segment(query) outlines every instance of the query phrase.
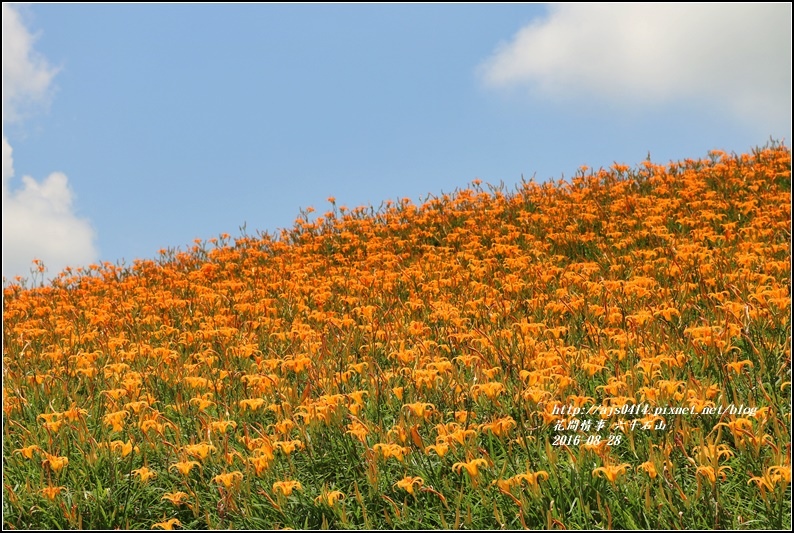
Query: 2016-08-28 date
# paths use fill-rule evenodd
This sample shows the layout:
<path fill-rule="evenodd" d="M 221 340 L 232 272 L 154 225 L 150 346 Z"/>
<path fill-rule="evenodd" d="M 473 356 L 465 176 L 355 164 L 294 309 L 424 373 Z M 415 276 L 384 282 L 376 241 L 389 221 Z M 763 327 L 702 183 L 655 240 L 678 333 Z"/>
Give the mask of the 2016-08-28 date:
<path fill-rule="evenodd" d="M 584 444 L 591 445 L 599 445 L 603 440 L 607 440 L 606 445 L 609 446 L 616 446 L 620 444 L 622 440 L 622 434 L 609 435 L 606 439 L 597 434 L 584 436 L 580 435 L 557 435 L 554 435 L 552 443 L 553 446 L 572 446 Z"/>

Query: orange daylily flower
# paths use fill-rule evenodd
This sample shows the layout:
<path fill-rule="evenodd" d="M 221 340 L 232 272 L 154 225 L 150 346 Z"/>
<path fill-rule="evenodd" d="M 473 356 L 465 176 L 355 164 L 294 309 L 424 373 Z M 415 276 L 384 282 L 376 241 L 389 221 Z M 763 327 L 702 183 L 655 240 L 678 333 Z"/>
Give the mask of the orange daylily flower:
<path fill-rule="evenodd" d="M 26 447 L 15 450 L 14 449 L 14 453 L 19 453 L 27 459 L 32 459 L 34 453 L 41 451 L 40 447 L 34 444 L 35 445 L 30 445 Z"/>
<path fill-rule="evenodd" d="M 44 496 L 50 500 L 54 500 L 58 495 L 66 489 L 66 487 L 60 486 L 49 486 L 41 489 L 40 491 Z"/>
<path fill-rule="evenodd" d="M 411 451 L 410 448 L 405 447 L 395 444 L 378 443 L 373 446 L 373 450 L 378 453 L 379 453 L 385 458 L 396 457 L 400 462 L 404 461 L 405 455 Z"/>
<path fill-rule="evenodd" d="M 295 427 L 295 422 L 291 420 L 287 419 L 276 423 L 272 425 L 275 430 L 285 436 L 289 434 L 291 430 Z"/>
<path fill-rule="evenodd" d="M 105 415 L 104 419 L 103 419 L 106 425 L 111 426 L 114 432 L 119 432 L 123 430 L 124 426 L 124 420 L 129 416 L 129 412 L 125 410 L 114 412 Z"/>
<path fill-rule="evenodd" d="M 345 497 L 343 493 L 337 490 L 332 490 L 334 491 L 323 492 L 320 496 L 316 497 L 314 501 L 319 504 L 320 503 L 324 503 L 333 508 L 337 502 Z"/>
<path fill-rule="evenodd" d="M 435 407 L 432 403 L 418 402 L 409 404 L 405 404 L 403 407 L 409 411 L 414 416 L 422 418 L 426 418 L 430 416 L 435 411 Z"/>
<path fill-rule="evenodd" d="M 181 522 L 175 518 L 171 518 L 171 519 L 153 524 L 150 529 L 160 528 L 166 530 L 173 530 L 174 526 L 182 526 Z"/>
<path fill-rule="evenodd" d="M 455 473 L 459 474 L 465 469 L 468 474 L 472 479 L 476 479 L 479 475 L 479 467 L 487 466 L 487 460 L 480 458 L 476 458 L 466 462 L 458 462 L 454 464 L 452 468 Z"/>
<path fill-rule="evenodd" d="M 140 468 L 132 471 L 132 475 L 133 474 L 137 475 L 140 479 L 142 483 L 146 483 L 148 480 L 157 476 L 157 472 L 150 470 L 148 467 L 144 466 Z"/>
<path fill-rule="evenodd" d="M 259 476 L 265 472 L 269 467 L 273 458 L 263 455 L 253 457 L 249 457 L 248 460 L 249 463 L 254 466 L 255 475 Z"/>
<path fill-rule="evenodd" d="M 536 472 L 528 472 L 516 475 L 518 478 L 522 480 L 527 482 L 532 488 L 538 488 L 540 480 L 549 480 L 549 475 L 547 471 L 541 470 Z"/>
<path fill-rule="evenodd" d="M 512 417 L 508 416 L 508 417 L 501 418 L 490 423 L 482 424 L 481 429 L 491 432 L 494 436 L 500 437 L 504 436 L 518 425 Z"/>
<path fill-rule="evenodd" d="M 288 441 L 278 441 L 274 443 L 274 447 L 280 449 L 285 455 L 289 455 L 297 449 L 304 449 L 305 447 L 304 443 L 299 440 L 292 440 Z"/>
<path fill-rule="evenodd" d="M 603 474 L 604 477 L 612 483 L 616 483 L 614 482 L 631 466 L 627 463 L 615 466 L 613 465 L 606 465 L 602 467 L 595 468 L 593 471 L 593 475 Z"/>
<path fill-rule="evenodd" d="M 216 483 L 224 485 L 224 487 L 228 489 L 243 479 L 243 474 L 238 471 L 231 472 L 217 475 L 212 479 Z"/>
<path fill-rule="evenodd" d="M 130 453 L 138 451 L 138 447 L 133 445 L 131 441 L 115 440 L 107 443 L 103 443 L 100 445 L 108 447 L 112 453 L 119 453 L 123 459 L 123 457 L 127 457 Z"/>
<path fill-rule="evenodd" d="M 237 428 L 237 423 L 232 420 L 224 420 L 222 421 L 215 421 L 210 423 L 210 427 L 212 432 L 222 433 L 226 432 L 228 428 Z"/>
<path fill-rule="evenodd" d="M 169 470 L 174 469 L 178 470 L 183 476 L 187 476 L 190 472 L 194 466 L 202 467 L 197 461 L 182 461 L 172 464 L 169 468 Z"/>
<path fill-rule="evenodd" d="M 42 464 L 49 467 L 53 472 L 59 472 L 69 464 L 69 460 L 68 457 L 51 455 L 45 452 L 44 453 L 45 458 Z"/>
<path fill-rule="evenodd" d="M 449 450 L 449 446 L 446 444 L 440 443 L 435 445 L 430 445 L 425 448 L 426 453 L 432 451 L 436 453 L 439 457 L 444 457 Z"/>
<path fill-rule="evenodd" d="M 243 412 L 247 409 L 252 410 L 250 411 L 255 411 L 265 404 L 265 400 L 261 398 L 256 398 L 252 399 L 245 399 L 239 401 L 239 406 Z"/>
<path fill-rule="evenodd" d="M 217 450 L 215 446 L 211 444 L 203 443 L 198 443 L 200 444 L 187 445 L 183 448 L 186 453 L 191 456 L 202 460 L 206 459 L 209 455 Z"/>
<path fill-rule="evenodd" d="M 302 490 L 302 486 L 300 482 L 292 480 L 285 481 L 279 481 L 274 483 L 272 489 L 274 493 L 280 492 L 282 494 L 287 497 L 291 495 L 294 490 Z"/>
<path fill-rule="evenodd" d="M 414 486 L 423 486 L 424 480 L 420 477 L 407 476 L 397 482 L 393 485 L 406 490 L 410 494 L 414 495 Z"/>
<path fill-rule="evenodd" d="M 489 382 L 472 386 L 471 391 L 472 397 L 477 400 L 482 393 L 491 400 L 495 399 L 505 390 L 505 386 L 500 382 Z"/>
<path fill-rule="evenodd" d="M 723 480 L 725 480 L 727 476 L 724 472 L 733 470 L 727 466 L 723 466 L 716 468 L 709 466 L 699 466 L 696 471 L 696 476 L 702 476 L 708 479 L 713 486 L 717 482 L 718 477 Z"/>
<path fill-rule="evenodd" d="M 160 499 L 169 501 L 173 504 L 178 506 L 184 503 L 190 497 L 186 492 L 176 491 L 178 492 L 167 493 Z"/>
<path fill-rule="evenodd" d="M 766 470 L 762 476 L 756 476 L 752 477 L 748 480 L 748 484 L 752 483 L 756 483 L 757 487 L 761 490 L 763 497 L 766 497 L 766 491 L 773 491 L 778 484 L 787 485 L 791 483 L 791 466 L 771 466 Z"/>
<path fill-rule="evenodd" d="M 345 433 L 351 435 L 361 442 L 366 444 L 366 437 L 369 433 L 369 432 L 365 425 L 358 420 L 355 420 L 348 425 L 348 429 Z"/>
<path fill-rule="evenodd" d="M 753 363 L 749 359 L 745 359 L 740 361 L 730 362 L 725 365 L 727 369 L 734 372 L 738 375 L 742 374 L 742 369 L 745 367 L 753 368 L 754 367 Z"/>
<path fill-rule="evenodd" d="M 652 461 L 646 461 L 636 468 L 644 470 L 649 476 L 652 479 L 656 478 L 658 474 L 655 466 Z"/>
<path fill-rule="evenodd" d="M 199 397 L 193 397 L 188 403 L 197 407 L 199 411 L 204 411 L 216 403 L 205 398 Z"/>

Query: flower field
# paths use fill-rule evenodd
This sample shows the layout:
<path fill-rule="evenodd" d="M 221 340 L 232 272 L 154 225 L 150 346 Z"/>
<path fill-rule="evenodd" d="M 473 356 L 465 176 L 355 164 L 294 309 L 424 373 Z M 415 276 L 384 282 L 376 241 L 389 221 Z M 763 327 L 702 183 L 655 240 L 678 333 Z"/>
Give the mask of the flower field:
<path fill-rule="evenodd" d="M 330 211 L 318 216 L 307 212 L 281 234 L 216 238 L 126 266 L 107 264 L 62 272 L 50 284 L 13 281 L 3 287 L 3 528 L 157 528 L 594 529 L 611 528 L 750 529 L 786 527 L 791 521 L 791 153 L 775 144 L 740 156 L 711 151 L 705 159 L 581 171 L 566 183 L 522 183 L 515 191 L 473 185 L 416 205 L 407 200 L 350 210 L 330 199 Z"/>

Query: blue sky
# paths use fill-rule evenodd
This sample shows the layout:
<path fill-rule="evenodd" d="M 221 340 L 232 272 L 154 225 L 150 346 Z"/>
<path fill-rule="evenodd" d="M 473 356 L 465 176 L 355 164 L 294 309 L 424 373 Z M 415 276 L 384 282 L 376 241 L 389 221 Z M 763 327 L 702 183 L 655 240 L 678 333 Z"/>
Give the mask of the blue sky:
<path fill-rule="evenodd" d="M 52 276 L 64 267 L 156 257 L 162 247 L 190 248 L 194 240 L 238 233 L 244 223 L 249 234 L 291 226 L 302 208 L 329 209 L 328 196 L 351 208 L 406 197 L 414 200 L 460 188 L 477 178 L 512 189 L 523 177 L 539 181 L 571 175 L 581 166 L 637 165 L 649 155 L 656 162 L 702 157 L 711 149 L 744 152 L 773 138 L 791 144 L 791 4 L 710 6 L 482 4 L 436 5 L 106 4 L 3 4 L 3 276 L 28 275 L 32 258 L 41 258 Z"/>

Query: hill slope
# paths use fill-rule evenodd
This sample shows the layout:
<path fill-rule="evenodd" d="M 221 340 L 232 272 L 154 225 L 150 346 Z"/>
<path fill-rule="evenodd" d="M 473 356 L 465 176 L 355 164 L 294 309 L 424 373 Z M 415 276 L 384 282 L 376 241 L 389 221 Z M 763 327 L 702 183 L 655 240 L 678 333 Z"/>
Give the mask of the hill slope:
<path fill-rule="evenodd" d="M 107 264 L 59 276 L 50 287 L 4 289 L 4 527 L 300 527 L 770 528 L 790 522 L 790 221 L 790 151 L 777 146 L 737 157 L 713 151 L 707 159 L 581 173 L 566 184 L 525 184 L 512 194 L 474 186 L 415 206 L 406 200 L 376 210 L 337 208 L 312 221 L 305 216 L 281 236 L 223 238 L 124 268 Z"/>

